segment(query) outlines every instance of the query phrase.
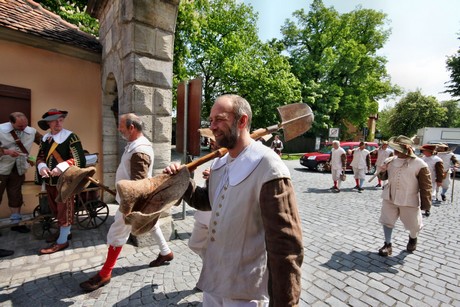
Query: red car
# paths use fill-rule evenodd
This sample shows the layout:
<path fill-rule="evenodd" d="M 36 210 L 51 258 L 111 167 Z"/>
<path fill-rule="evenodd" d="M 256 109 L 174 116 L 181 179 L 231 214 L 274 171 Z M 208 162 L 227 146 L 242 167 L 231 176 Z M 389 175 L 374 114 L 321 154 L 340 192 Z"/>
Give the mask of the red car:
<path fill-rule="evenodd" d="M 316 170 L 320 172 L 327 172 L 326 163 L 329 159 L 332 148 L 332 143 L 322 148 L 317 152 L 312 152 L 304 154 L 300 159 L 300 164 L 312 170 Z M 350 165 L 353 156 L 348 151 L 359 147 L 359 142 L 340 142 L 340 146 L 347 152 L 347 169 L 351 170 L 352 169 Z M 373 174 L 376 169 L 375 165 L 377 158 L 376 154 L 371 154 L 371 169 L 369 174 Z M 377 143 L 373 142 L 367 142 L 366 149 L 371 152 L 375 150 L 379 147 Z"/>

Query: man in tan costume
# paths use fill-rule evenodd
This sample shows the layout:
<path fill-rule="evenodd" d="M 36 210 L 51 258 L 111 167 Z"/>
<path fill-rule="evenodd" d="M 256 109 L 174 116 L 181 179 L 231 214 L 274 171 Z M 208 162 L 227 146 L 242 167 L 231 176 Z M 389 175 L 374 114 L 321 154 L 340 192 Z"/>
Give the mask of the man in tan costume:
<path fill-rule="evenodd" d="M 301 289 L 301 266 L 303 258 L 302 230 L 293 187 L 287 167 L 275 152 L 262 144 L 251 139 L 250 132 L 252 113 L 248 101 L 236 95 L 225 95 L 218 97 L 211 110 L 210 119 L 210 127 L 216 139 L 217 145 L 228 149 L 228 154 L 213 161 L 210 174 L 208 187 L 197 187 L 192 180 L 184 198 L 192 207 L 201 210 L 212 210 L 207 246 L 203 261 L 203 268 L 197 286 L 203 290 L 203 306 L 298 306 Z M 183 167 L 176 163 L 165 168 L 164 173 L 175 174 Z"/>

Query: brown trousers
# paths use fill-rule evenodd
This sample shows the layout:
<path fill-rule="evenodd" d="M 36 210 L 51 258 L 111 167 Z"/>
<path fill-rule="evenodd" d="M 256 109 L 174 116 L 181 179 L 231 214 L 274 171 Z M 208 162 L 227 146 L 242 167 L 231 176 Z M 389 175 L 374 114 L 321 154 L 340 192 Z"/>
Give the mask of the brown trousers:
<path fill-rule="evenodd" d="M 16 165 L 15 164 L 10 174 L 11 175 L 0 175 L 0 203 L 1 203 L 5 189 L 6 189 L 8 198 L 8 206 L 12 208 L 20 208 L 23 204 L 22 186 L 25 180 L 25 175 L 19 175 L 17 171 Z"/>
<path fill-rule="evenodd" d="M 59 227 L 64 226 L 69 226 L 73 224 L 74 214 L 74 197 L 70 197 L 69 199 L 64 202 L 56 202 L 55 200 L 58 195 L 58 189 L 54 186 L 46 185 L 48 204 L 53 215 L 57 218 Z"/>

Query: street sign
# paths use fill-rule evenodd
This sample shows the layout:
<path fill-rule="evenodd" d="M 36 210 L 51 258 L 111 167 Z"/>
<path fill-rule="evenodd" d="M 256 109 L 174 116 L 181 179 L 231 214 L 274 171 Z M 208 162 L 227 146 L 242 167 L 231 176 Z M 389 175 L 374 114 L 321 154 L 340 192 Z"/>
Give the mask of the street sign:
<path fill-rule="evenodd" d="M 329 137 L 332 138 L 338 138 L 339 136 L 339 130 L 341 129 L 337 128 L 329 128 Z"/>

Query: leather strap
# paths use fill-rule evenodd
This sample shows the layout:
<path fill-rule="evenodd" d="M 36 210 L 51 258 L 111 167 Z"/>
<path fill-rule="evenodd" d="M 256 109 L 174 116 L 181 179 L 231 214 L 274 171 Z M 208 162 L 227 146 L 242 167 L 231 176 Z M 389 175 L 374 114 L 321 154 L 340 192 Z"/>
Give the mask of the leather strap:
<path fill-rule="evenodd" d="M 17 135 L 14 130 L 11 130 L 10 133 L 14 139 L 15 141 L 15 142 L 23 153 L 27 155 L 27 163 L 28 161 L 29 165 L 34 166 L 35 164 L 35 162 L 30 160 L 28 156 L 29 154 L 25 147 L 24 146 L 22 142 Z"/>
<path fill-rule="evenodd" d="M 10 132 L 14 139 L 16 143 L 21 150 L 24 154 L 28 155 L 29 153 L 24 146 L 22 142 L 17 135 L 14 130 L 11 130 Z"/>

